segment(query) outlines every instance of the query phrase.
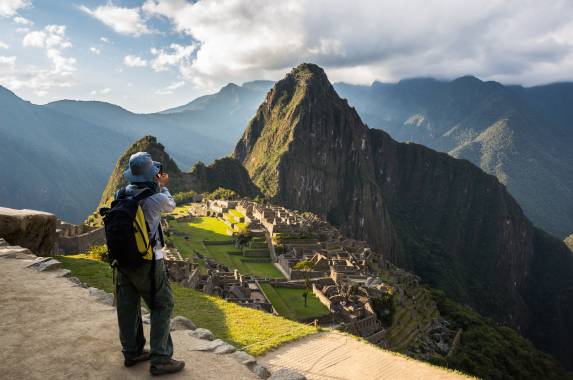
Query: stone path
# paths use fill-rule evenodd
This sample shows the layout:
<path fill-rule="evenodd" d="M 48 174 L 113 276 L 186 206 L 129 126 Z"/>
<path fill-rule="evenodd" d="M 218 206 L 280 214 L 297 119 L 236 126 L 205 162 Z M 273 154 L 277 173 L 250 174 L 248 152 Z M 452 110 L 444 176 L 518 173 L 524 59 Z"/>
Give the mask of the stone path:
<path fill-rule="evenodd" d="M 88 295 L 88 290 L 74 285 L 66 279 L 57 277 L 56 273 L 40 272 L 24 267 L 32 261 L 22 259 L 0 258 L 0 379 L 119 379 L 123 380 L 149 378 L 148 363 L 142 363 L 132 368 L 124 368 L 118 336 L 115 308 L 97 302 Z M 237 380 L 258 378 L 245 367 L 229 356 L 187 350 L 199 340 L 190 336 L 187 331 L 174 331 L 175 358 L 186 360 L 186 368 L 182 373 L 167 377 L 168 379 Z M 0 257 L 7 252 L 7 247 L 0 247 Z"/>
<path fill-rule="evenodd" d="M 280 347 L 259 358 L 259 362 L 267 367 L 273 372 L 281 368 L 288 367 L 303 373 L 310 380 L 335 379 L 339 380 L 372 379 L 380 380 L 385 379 L 414 379 L 418 380 L 425 379 L 468 379 L 468 377 L 421 362 L 399 356 L 343 334 L 330 332 L 311 335 L 300 340 Z"/>

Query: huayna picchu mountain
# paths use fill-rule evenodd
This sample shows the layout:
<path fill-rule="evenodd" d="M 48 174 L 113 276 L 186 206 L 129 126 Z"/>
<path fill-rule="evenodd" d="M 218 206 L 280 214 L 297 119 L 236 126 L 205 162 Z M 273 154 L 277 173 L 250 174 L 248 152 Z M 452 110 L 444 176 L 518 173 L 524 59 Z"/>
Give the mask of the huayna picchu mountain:
<path fill-rule="evenodd" d="M 454 299 L 470 305 L 482 314 L 514 327 L 542 349 L 553 354 L 569 367 L 573 365 L 573 256 L 563 242 L 535 228 L 526 217 L 518 204 L 496 177 L 485 173 L 469 161 L 460 160 L 417 144 L 396 142 L 385 131 L 370 129 L 364 125 L 354 108 L 338 96 L 322 69 L 312 64 L 302 64 L 275 85 L 261 105 L 235 149 L 234 157 L 242 162 L 254 182 L 272 201 L 293 209 L 312 211 L 340 228 L 345 235 L 368 241 L 380 255 L 394 263 L 418 274 L 431 285 L 445 290 Z"/>

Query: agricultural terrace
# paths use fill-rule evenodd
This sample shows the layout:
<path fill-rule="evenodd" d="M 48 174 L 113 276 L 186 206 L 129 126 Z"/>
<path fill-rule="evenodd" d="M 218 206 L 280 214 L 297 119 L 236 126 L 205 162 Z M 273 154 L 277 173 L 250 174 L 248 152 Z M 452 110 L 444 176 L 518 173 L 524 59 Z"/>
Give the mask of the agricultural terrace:
<path fill-rule="evenodd" d="M 242 249 L 235 247 L 232 237 L 230 227 L 221 220 L 214 217 L 193 217 L 182 220 L 173 219 L 169 221 L 171 233 L 171 239 L 183 257 L 196 258 L 197 254 L 210 258 L 232 269 L 238 269 L 241 274 L 254 276 L 258 278 L 275 278 L 280 279 L 285 278 L 271 261 L 266 247 L 266 243 L 261 245 L 261 241 L 254 239 L 249 246 Z M 198 260 L 200 265 L 204 266 L 204 260 Z"/>
<path fill-rule="evenodd" d="M 268 283 L 261 283 L 261 287 L 271 302 L 275 309 L 280 315 L 293 320 L 304 321 L 330 315 L 329 311 L 310 290 L 307 300 L 307 307 L 304 306 L 304 300 L 303 295 L 304 289 L 274 286 Z"/>

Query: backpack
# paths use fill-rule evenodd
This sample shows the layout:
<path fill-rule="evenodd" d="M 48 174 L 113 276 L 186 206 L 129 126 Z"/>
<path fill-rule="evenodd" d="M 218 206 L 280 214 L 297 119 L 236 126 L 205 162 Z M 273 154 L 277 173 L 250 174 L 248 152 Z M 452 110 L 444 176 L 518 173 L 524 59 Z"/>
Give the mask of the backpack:
<path fill-rule="evenodd" d="M 153 190 L 147 188 L 139 191 L 136 195 L 131 196 L 125 195 L 125 189 L 121 189 L 118 193 L 117 197 L 111 204 L 111 208 L 105 207 L 100 209 L 99 212 L 103 219 L 110 265 L 122 268 L 136 268 L 140 266 L 145 262 L 154 260 L 154 249 L 156 241 L 155 236 L 151 239 L 149 226 L 145 220 L 143 211 L 139 203 L 142 200 L 154 194 Z"/>

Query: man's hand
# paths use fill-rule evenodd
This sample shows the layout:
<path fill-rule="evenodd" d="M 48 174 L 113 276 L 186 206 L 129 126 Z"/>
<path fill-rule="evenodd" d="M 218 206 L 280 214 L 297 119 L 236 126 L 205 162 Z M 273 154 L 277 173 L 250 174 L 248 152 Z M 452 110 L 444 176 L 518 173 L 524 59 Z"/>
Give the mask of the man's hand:
<path fill-rule="evenodd" d="M 158 173 L 157 178 L 158 178 L 158 182 L 161 188 L 162 187 L 166 187 L 169 181 L 169 177 L 167 173 Z"/>

